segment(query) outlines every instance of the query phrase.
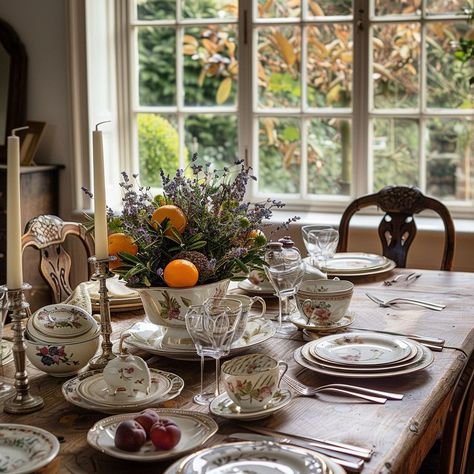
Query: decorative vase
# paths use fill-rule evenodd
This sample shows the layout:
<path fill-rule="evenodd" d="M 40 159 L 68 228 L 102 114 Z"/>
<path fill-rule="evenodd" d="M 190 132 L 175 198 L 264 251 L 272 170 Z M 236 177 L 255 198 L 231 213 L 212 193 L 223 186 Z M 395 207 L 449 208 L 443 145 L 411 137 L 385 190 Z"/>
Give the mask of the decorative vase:
<path fill-rule="evenodd" d="M 185 319 L 186 312 L 190 306 L 199 305 L 203 304 L 206 299 L 210 297 L 222 297 L 226 295 L 230 280 L 230 278 L 213 283 L 186 288 L 157 287 L 143 288 L 135 288 L 141 298 L 145 312 L 151 322 L 167 328 L 166 333 L 163 338 L 161 345 L 176 348 L 194 348 L 193 342 L 186 328 Z"/>

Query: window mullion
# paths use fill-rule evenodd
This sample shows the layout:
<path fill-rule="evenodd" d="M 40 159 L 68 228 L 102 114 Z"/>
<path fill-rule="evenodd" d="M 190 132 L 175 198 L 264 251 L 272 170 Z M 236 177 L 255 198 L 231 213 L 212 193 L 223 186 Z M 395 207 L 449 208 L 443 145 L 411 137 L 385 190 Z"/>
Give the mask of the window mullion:
<path fill-rule="evenodd" d="M 422 192 L 426 192 L 427 177 L 426 172 L 426 152 L 425 148 L 426 140 L 426 122 L 423 116 L 426 111 L 426 97 L 427 75 L 426 39 L 426 26 L 423 21 L 421 24 L 420 53 L 420 64 L 419 68 L 420 74 L 420 84 L 419 105 L 420 109 L 419 130 L 419 186 Z M 422 7 L 423 17 L 425 16 L 426 3 L 424 0 Z"/>

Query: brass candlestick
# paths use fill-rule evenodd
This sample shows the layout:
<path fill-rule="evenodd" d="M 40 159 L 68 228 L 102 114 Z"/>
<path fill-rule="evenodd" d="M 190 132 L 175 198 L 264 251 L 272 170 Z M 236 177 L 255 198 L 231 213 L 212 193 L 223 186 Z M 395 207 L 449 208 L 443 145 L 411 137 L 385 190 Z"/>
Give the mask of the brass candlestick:
<path fill-rule="evenodd" d="M 107 278 L 113 277 L 113 273 L 109 270 L 109 263 L 117 257 L 111 256 L 104 259 L 97 259 L 96 257 L 92 257 L 88 260 L 95 265 L 95 270 L 94 279 L 99 280 L 99 295 L 100 317 L 100 324 L 102 340 L 101 346 L 102 350 L 101 354 L 91 359 L 89 363 L 89 369 L 101 369 L 105 367 L 109 361 L 115 358 L 116 356 L 112 351 L 112 347 L 111 336 L 112 330 L 108 292 L 106 284 Z"/>
<path fill-rule="evenodd" d="M 25 283 L 18 289 L 9 289 L 5 286 L 1 286 L 1 290 L 6 293 L 8 302 L 7 309 L 12 315 L 12 325 L 14 337 L 13 353 L 15 368 L 15 377 L 14 386 L 16 393 L 14 397 L 5 401 L 4 406 L 4 411 L 8 413 L 17 414 L 24 414 L 33 412 L 41 409 L 44 405 L 43 399 L 39 396 L 35 396 L 31 395 L 26 367 L 26 357 L 24 341 L 24 331 L 22 319 L 29 317 L 29 305 L 26 300 L 24 292 L 32 288 L 29 284 Z"/>

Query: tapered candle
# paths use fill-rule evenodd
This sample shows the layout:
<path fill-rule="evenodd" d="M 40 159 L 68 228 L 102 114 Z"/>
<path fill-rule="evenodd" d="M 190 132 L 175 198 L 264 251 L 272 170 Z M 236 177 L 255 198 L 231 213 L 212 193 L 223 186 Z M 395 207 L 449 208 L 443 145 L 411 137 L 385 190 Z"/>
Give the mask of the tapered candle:
<path fill-rule="evenodd" d="M 25 129 L 29 127 L 23 127 L 21 128 L 12 130 L 12 135 L 8 137 L 7 142 L 7 287 L 10 289 L 18 289 L 22 287 L 23 280 L 22 265 L 21 238 L 21 215 L 20 192 L 20 139 L 15 135 L 16 131 Z"/>
<path fill-rule="evenodd" d="M 101 124 L 97 124 L 96 129 L 93 133 L 93 158 L 94 180 L 94 214 L 95 236 L 95 251 L 97 259 L 104 259 L 108 258 L 108 239 L 106 211 L 106 197 L 105 186 L 104 165 L 103 146 L 102 133 L 97 127 Z"/>

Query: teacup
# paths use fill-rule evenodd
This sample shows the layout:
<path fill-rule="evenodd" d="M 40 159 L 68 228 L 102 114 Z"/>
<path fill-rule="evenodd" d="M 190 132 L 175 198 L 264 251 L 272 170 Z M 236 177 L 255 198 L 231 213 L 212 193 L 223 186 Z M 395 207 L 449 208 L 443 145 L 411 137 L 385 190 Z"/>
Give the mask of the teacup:
<path fill-rule="evenodd" d="M 232 294 L 231 297 L 232 298 L 240 301 L 242 305 L 242 309 L 241 318 L 236 329 L 235 333 L 234 340 L 237 340 L 241 338 L 245 331 L 246 327 L 248 321 L 253 321 L 262 318 L 266 311 L 266 304 L 263 298 L 257 296 L 253 297 L 245 296 L 247 295 Z M 261 307 L 261 311 L 257 314 L 250 314 L 251 307 L 256 303 L 260 303 Z"/>
<path fill-rule="evenodd" d="M 288 366 L 285 362 L 276 360 L 269 356 L 257 353 L 240 356 L 227 361 L 222 366 L 222 375 L 224 386 L 230 398 L 242 409 L 246 411 L 255 411 L 263 409 L 268 403 L 278 390 L 280 379 L 286 371 Z"/>
<path fill-rule="evenodd" d="M 299 310 L 307 319 L 309 324 L 320 326 L 329 326 L 337 322 L 344 317 L 347 312 L 352 297 L 354 286 L 350 281 L 340 280 L 324 280 L 307 280 L 302 283 L 296 297 Z"/>

